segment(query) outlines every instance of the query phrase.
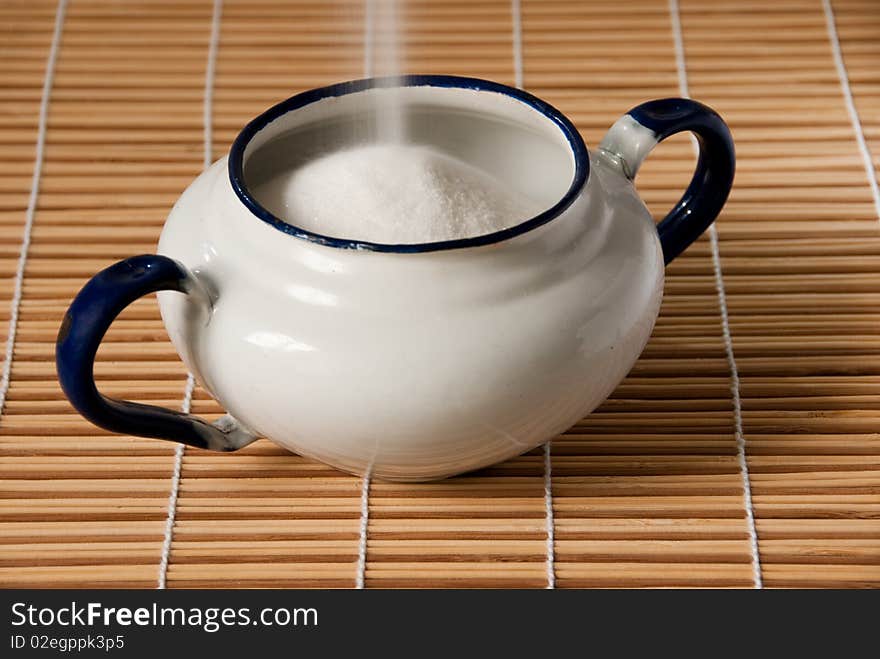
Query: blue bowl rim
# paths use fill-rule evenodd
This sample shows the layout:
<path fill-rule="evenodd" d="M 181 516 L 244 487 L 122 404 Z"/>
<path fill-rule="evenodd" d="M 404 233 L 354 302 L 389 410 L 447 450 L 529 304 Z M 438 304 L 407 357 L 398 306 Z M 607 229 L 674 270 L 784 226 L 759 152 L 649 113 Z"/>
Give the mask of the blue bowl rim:
<path fill-rule="evenodd" d="M 571 205 L 587 182 L 590 168 L 588 151 L 582 137 L 570 120 L 552 105 L 522 90 L 495 82 L 476 78 L 447 75 L 409 75 L 399 77 L 367 78 L 339 83 L 303 92 L 274 105 L 251 121 L 241 130 L 231 147 L 228 163 L 229 178 L 236 195 L 251 212 L 266 223 L 287 234 L 318 244 L 330 247 L 392 253 L 416 253 L 468 248 L 498 243 L 526 233 L 545 224 L 558 217 Z M 288 113 L 325 98 L 342 96 L 377 87 L 392 87 L 397 86 L 425 86 L 466 89 L 504 94 L 527 105 L 552 121 L 562 132 L 568 142 L 574 156 L 575 172 L 568 190 L 553 206 L 539 214 L 511 227 L 483 235 L 457 239 L 419 243 L 390 244 L 327 236 L 295 226 L 274 215 L 252 196 L 244 180 L 244 153 L 251 139 L 271 122 Z"/>

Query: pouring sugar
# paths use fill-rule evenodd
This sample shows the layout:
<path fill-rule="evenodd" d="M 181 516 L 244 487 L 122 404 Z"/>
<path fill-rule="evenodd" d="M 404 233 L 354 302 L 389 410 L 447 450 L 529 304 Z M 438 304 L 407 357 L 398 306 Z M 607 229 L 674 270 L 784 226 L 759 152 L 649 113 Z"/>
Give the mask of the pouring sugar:
<path fill-rule="evenodd" d="M 319 157 L 291 170 L 283 172 L 255 187 L 252 194 L 273 214 L 296 226 L 322 235 L 381 243 L 416 243 L 458 239 L 488 234 L 517 224 L 540 213 L 543 208 L 511 186 L 473 165 L 429 147 L 396 143 L 376 143 L 344 149 Z"/>

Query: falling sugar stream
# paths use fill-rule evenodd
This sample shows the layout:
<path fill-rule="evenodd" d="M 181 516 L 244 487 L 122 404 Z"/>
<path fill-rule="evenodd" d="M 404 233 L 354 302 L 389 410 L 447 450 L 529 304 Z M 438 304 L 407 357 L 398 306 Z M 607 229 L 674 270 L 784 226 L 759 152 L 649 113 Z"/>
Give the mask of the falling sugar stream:
<path fill-rule="evenodd" d="M 376 141 L 382 142 L 403 143 L 407 135 L 402 96 L 399 90 L 402 76 L 403 53 L 400 36 L 399 8 L 399 0 L 366 0 L 367 39 L 365 45 L 365 68 L 367 76 L 385 77 L 385 90 L 377 100 L 377 111 L 373 125 L 368 130 L 375 133 Z"/>

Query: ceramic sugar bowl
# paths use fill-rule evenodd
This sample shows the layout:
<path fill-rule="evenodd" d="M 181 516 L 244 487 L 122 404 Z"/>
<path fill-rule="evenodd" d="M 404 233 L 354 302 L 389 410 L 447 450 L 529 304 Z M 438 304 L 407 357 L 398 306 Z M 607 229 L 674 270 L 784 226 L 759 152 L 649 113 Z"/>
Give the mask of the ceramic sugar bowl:
<path fill-rule="evenodd" d="M 363 80 L 307 91 L 272 108 L 243 128 L 228 154 L 196 179 L 169 213 L 157 254 L 128 258 L 95 275 L 73 301 L 58 335 L 57 364 L 60 383 L 71 402 L 87 419 L 111 431 L 171 440 L 206 449 L 233 451 L 260 437 L 349 472 L 402 481 L 435 479 L 482 467 L 528 451 L 570 427 L 602 402 L 629 371 L 650 336 L 662 296 L 664 267 L 712 222 L 727 198 L 734 174 L 734 151 L 727 126 L 713 111 L 689 99 L 668 99 L 644 103 L 620 119 L 592 155 L 574 127 L 559 111 L 525 92 L 487 81 L 445 76 L 413 76 L 401 80 L 394 92 L 406 102 L 411 139 L 457 156 L 541 201 L 547 210 L 514 226 L 489 234 L 442 242 L 382 244 L 308 232 L 273 215 L 252 196 L 253 182 L 287 164 L 291 153 L 303 158 L 344 145 L 354 124 L 378 112 L 389 81 Z M 229 413 L 214 424 L 184 413 L 102 396 L 93 381 L 93 363 L 99 343 L 116 315 L 135 299 L 158 290 L 163 321 L 185 365 Z M 694 131 L 701 147 L 697 171 L 681 202 L 656 226 L 632 185 L 639 164 L 659 141 L 679 131 Z"/>

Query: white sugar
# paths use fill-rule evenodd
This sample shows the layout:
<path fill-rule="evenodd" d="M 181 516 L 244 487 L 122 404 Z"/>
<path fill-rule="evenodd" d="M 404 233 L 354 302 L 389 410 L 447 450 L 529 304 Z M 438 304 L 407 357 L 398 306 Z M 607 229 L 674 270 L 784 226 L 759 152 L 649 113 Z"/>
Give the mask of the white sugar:
<path fill-rule="evenodd" d="M 536 202 L 477 167 L 428 147 L 390 143 L 377 143 L 334 152 L 312 160 L 291 171 L 285 171 L 255 188 L 254 196 L 274 214 L 294 225 L 326 236 L 384 243 L 419 243 L 479 236 L 521 223 L 543 210 Z"/>

